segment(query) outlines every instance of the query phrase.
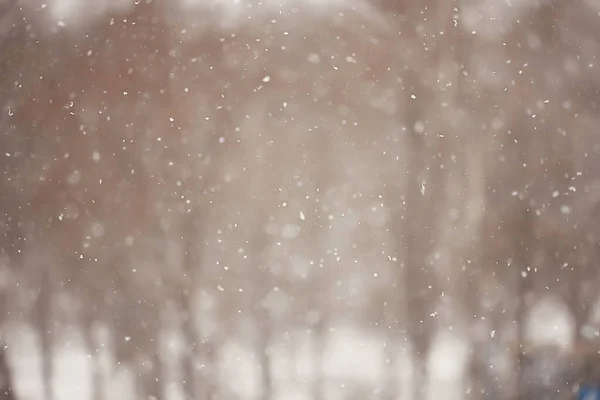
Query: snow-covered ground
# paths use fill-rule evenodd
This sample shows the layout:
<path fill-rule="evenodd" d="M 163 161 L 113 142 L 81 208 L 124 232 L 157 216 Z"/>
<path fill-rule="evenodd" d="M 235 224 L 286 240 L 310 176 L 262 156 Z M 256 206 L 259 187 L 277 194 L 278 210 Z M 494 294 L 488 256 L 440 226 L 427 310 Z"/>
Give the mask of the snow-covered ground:
<path fill-rule="evenodd" d="M 313 335 L 302 329 L 285 332 L 269 347 L 272 375 L 272 389 L 274 398 L 282 400 L 307 400 L 313 398 L 312 385 L 316 378 L 324 380 L 324 392 L 328 400 L 343 400 L 356 393 L 368 393 L 376 399 L 384 390 L 390 375 L 403 399 L 411 399 L 412 369 L 409 342 L 391 343 L 384 337 L 347 323 L 329 328 L 320 357 L 314 357 L 317 350 Z M 442 399 L 463 400 L 469 391 L 467 366 L 471 350 L 469 341 L 451 331 L 443 330 L 434 338 L 427 361 L 427 380 L 426 399 Z M 60 339 L 55 349 L 53 389 L 56 400 L 92 400 L 93 357 L 82 341 L 76 329 Z M 260 399 L 263 392 L 260 358 L 255 349 L 240 337 L 223 343 L 218 349 L 218 385 L 225 395 L 247 400 Z M 43 400 L 42 370 L 38 339 L 34 331 L 26 325 L 14 325 L 9 331 L 8 355 L 15 373 L 15 388 L 20 400 Z M 572 340 L 572 328 L 564 311 L 551 299 L 531 315 L 528 334 L 534 347 L 558 343 L 568 347 Z M 107 392 L 119 399 L 130 400 L 136 399 L 134 377 L 127 366 L 114 363 L 107 347 L 94 352 L 107 378 Z M 162 351 L 163 362 L 166 369 L 162 384 L 166 400 L 182 400 L 181 373 L 176 358 L 185 350 L 175 334 L 164 333 Z M 500 376 L 511 374 L 510 364 L 504 365 L 499 358 L 496 364 L 488 365 Z M 395 361 L 390 366 L 390 353 Z M 315 365 L 315 360 L 320 360 L 321 365 Z M 540 369 L 540 374 L 550 373 Z"/>

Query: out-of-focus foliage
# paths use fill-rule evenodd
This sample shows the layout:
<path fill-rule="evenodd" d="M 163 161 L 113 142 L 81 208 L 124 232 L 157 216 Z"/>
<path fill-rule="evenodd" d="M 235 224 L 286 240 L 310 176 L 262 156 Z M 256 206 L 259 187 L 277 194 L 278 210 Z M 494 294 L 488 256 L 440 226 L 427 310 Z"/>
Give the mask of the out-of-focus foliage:
<path fill-rule="evenodd" d="M 39 341 L 43 382 L 35 398 L 56 397 L 57 358 L 74 329 L 81 337 L 80 351 L 90 354 L 89 372 L 94 399 L 112 398 L 109 382 L 133 380 L 137 394 L 152 398 L 338 398 L 529 398 L 568 393 L 583 376 L 581 364 L 596 350 L 600 319 L 595 315 L 599 234 L 598 116 L 600 9 L 595 2 L 520 1 L 254 1 L 130 0 L 82 2 L 0 1 L 0 255 L 1 342 L 8 345 L 8 364 L 19 370 L 18 331 L 31 325 Z"/>

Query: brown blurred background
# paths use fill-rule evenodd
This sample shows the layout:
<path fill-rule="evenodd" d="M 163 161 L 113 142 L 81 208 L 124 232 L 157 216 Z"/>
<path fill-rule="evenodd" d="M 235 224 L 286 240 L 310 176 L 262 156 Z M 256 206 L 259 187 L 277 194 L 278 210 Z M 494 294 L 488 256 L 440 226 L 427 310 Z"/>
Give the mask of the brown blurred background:
<path fill-rule="evenodd" d="M 599 328 L 600 159 L 599 112 L 600 3 L 596 1 L 522 0 L 371 0 L 168 0 L 48 0 L 0 1 L 0 319 L 0 382 L 6 399 L 257 399 L 272 400 L 401 399 L 569 399 L 580 380 L 596 378 Z"/>

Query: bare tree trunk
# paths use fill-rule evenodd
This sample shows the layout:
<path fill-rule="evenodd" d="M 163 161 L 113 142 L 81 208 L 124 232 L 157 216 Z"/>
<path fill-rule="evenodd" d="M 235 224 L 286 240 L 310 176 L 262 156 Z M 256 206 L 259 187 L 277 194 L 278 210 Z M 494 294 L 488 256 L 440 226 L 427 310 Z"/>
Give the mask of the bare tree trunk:
<path fill-rule="evenodd" d="M 196 288 L 193 286 L 202 280 L 199 276 L 202 272 L 201 259 L 201 253 L 198 247 L 202 245 L 201 240 L 201 230 L 199 226 L 199 212 L 195 210 L 185 216 L 184 227 L 184 276 L 186 281 L 180 294 L 179 306 L 182 312 L 181 327 L 186 343 L 190 348 L 184 353 L 182 361 L 183 365 L 183 389 L 185 398 L 190 400 L 201 399 L 209 400 L 214 398 L 215 387 L 213 382 L 214 356 L 214 347 L 211 342 L 201 341 L 193 318 L 195 305 L 193 301 Z M 202 360 L 205 364 L 200 374 L 197 365 Z"/>
<path fill-rule="evenodd" d="M 398 364 L 396 343 L 400 341 L 400 337 L 398 329 L 393 329 L 394 325 L 394 322 L 389 320 L 392 318 L 386 318 L 384 329 L 388 327 L 388 332 L 386 332 L 386 345 L 384 354 L 385 356 L 384 364 L 385 370 L 385 380 L 383 384 L 381 398 L 384 400 L 395 400 L 398 396 Z M 386 316 L 394 317 L 400 314 L 394 307 L 390 307 L 390 309 L 386 311 Z M 394 300 L 390 299 L 390 302 L 395 302 Z M 395 290 L 398 290 L 397 285 Z"/>
<path fill-rule="evenodd" d="M 413 400 L 420 400 L 425 398 L 426 391 L 427 377 L 426 362 L 427 364 L 427 354 L 429 345 L 428 341 L 424 341 L 421 343 L 413 343 L 413 395 Z M 414 338 L 410 341 L 417 342 Z"/>
<path fill-rule="evenodd" d="M 93 333 L 93 323 L 86 321 L 83 334 L 86 346 L 91 356 L 92 382 L 92 400 L 105 400 L 104 391 L 104 381 L 99 359 L 98 358 L 99 356 Z"/>
<path fill-rule="evenodd" d="M 315 371 L 312 383 L 312 400 L 320 400 L 324 399 L 324 387 L 325 381 L 323 376 L 322 361 L 324 348 L 323 344 L 325 327 L 325 319 L 321 318 L 315 326 L 313 331 L 314 339 L 314 350 L 313 359 L 314 365 L 313 370 Z"/>
<path fill-rule="evenodd" d="M 152 371 L 148 384 L 148 389 L 149 399 L 153 399 L 160 400 L 164 398 L 163 393 L 163 383 L 162 374 L 163 370 L 162 366 L 162 362 L 158 348 L 158 343 L 155 338 L 154 343 L 157 345 L 152 355 Z"/>
<path fill-rule="evenodd" d="M 184 282 L 183 290 L 181 292 L 180 306 L 182 315 L 181 318 L 181 327 L 188 346 L 190 346 L 189 350 L 184 352 L 183 360 L 183 387 L 184 395 L 186 400 L 192 400 L 197 399 L 197 384 L 196 363 L 198 359 L 198 334 L 194 326 L 194 322 L 192 318 L 194 306 L 192 302 L 193 296 L 195 289 L 193 286 L 196 281 L 196 271 L 198 267 L 199 257 L 197 246 L 199 245 L 196 212 L 193 212 L 188 215 L 184 216 L 184 254 L 183 265 L 186 282 Z"/>
<path fill-rule="evenodd" d="M 184 396 L 184 400 L 193 400 L 197 398 L 196 387 L 196 370 L 195 363 L 198 344 L 196 338 L 195 331 L 192 327 L 191 319 L 190 315 L 191 311 L 188 306 L 183 313 L 182 318 L 182 329 L 186 343 L 190 348 L 184 352 L 183 359 L 183 379 L 182 383 Z"/>
<path fill-rule="evenodd" d="M 526 347 L 526 320 L 528 308 L 527 297 L 531 289 L 530 277 L 523 277 L 521 274 L 526 268 L 531 266 L 531 262 L 535 248 L 534 238 L 535 238 L 533 217 L 529 209 L 521 210 L 520 224 L 515 227 L 522 233 L 517 236 L 517 242 L 514 249 L 515 253 L 518 254 L 517 261 L 519 264 L 515 270 L 515 278 L 517 282 L 516 286 L 518 291 L 519 300 L 517 311 L 516 319 L 518 326 L 517 330 L 518 338 L 517 365 L 517 398 L 521 399 L 525 399 L 529 396 L 527 371 L 525 363 Z"/>
<path fill-rule="evenodd" d="M 258 321 L 260 328 L 260 333 L 259 337 L 260 343 L 260 352 L 261 376 L 261 380 L 263 389 L 262 396 L 262 400 L 271 400 L 273 391 L 272 389 L 273 383 L 270 352 L 269 348 L 271 341 L 271 328 L 269 319 L 266 318 L 262 321 Z"/>
<path fill-rule="evenodd" d="M 44 392 L 46 400 L 53 400 L 54 353 L 53 332 L 52 287 L 50 280 L 52 279 L 51 274 L 47 266 L 42 266 L 41 273 L 41 283 L 39 296 L 37 300 L 36 315 L 36 325 L 40 336 L 43 382 Z"/>
<path fill-rule="evenodd" d="M 215 368 L 216 363 L 215 356 L 215 345 L 209 342 L 202 344 L 203 354 L 205 364 L 200 375 L 203 378 L 200 380 L 201 384 L 197 391 L 198 396 L 197 400 L 209 400 L 215 398 L 217 392 Z"/>
<path fill-rule="evenodd" d="M 150 400 L 160 400 L 164 398 L 163 393 L 162 364 L 160 348 L 158 337 L 158 332 L 155 333 L 147 333 L 149 342 L 148 348 L 149 354 L 147 354 L 149 365 L 145 366 L 140 374 L 140 383 L 143 387 L 141 389 L 145 399 Z"/>
<path fill-rule="evenodd" d="M 403 227 L 401 235 L 405 239 L 400 241 L 404 246 L 404 257 L 406 261 L 406 303 L 407 316 L 406 324 L 413 351 L 413 400 L 423 399 L 426 380 L 426 357 L 429 345 L 431 319 L 428 311 L 432 301 L 430 297 L 434 293 L 435 277 L 425 265 L 428 254 L 431 248 L 432 227 L 433 221 L 432 214 L 434 209 L 435 199 L 431 191 L 442 182 L 430 181 L 434 176 L 429 172 L 433 167 L 429 163 L 427 139 L 414 129 L 422 113 L 420 105 L 411 105 L 407 108 L 408 120 L 410 121 L 409 130 L 408 170 L 409 178 L 406 185 L 406 209 L 403 221 L 398 223 Z M 417 76 L 413 76 L 411 82 L 418 84 Z"/>
<path fill-rule="evenodd" d="M 4 345 L 0 340 L 0 400 L 15 400 L 12 386 L 13 378 L 11 370 L 6 355 Z"/>

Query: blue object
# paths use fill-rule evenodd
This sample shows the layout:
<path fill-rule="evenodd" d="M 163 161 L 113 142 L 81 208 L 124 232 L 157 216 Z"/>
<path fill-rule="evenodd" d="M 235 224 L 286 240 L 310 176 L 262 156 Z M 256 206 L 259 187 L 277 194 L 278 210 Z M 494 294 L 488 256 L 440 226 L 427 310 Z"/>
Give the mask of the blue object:
<path fill-rule="evenodd" d="M 600 400 L 600 385 L 583 384 L 580 388 L 576 398 L 578 400 Z"/>

